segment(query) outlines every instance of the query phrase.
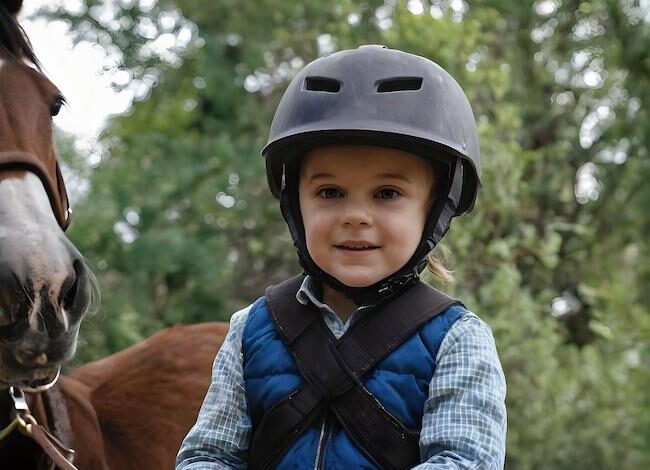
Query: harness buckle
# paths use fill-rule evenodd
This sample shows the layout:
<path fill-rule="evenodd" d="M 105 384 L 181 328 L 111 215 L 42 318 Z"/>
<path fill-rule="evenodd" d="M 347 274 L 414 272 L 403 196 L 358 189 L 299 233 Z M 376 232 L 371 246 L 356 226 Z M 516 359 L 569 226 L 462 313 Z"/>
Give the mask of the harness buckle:
<path fill-rule="evenodd" d="M 379 287 L 378 292 L 380 294 L 391 294 L 397 291 L 417 277 L 410 273 L 406 275 L 396 279 L 387 281 L 387 282 Z"/>

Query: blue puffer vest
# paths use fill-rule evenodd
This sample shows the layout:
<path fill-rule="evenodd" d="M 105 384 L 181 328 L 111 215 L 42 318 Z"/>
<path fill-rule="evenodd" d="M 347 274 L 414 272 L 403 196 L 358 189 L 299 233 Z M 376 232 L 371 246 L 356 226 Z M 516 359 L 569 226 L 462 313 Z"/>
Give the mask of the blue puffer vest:
<path fill-rule="evenodd" d="M 408 428 L 414 430 L 420 430 L 424 403 L 428 396 L 428 386 L 434 372 L 436 356 L 442 340 L 449 329 L 465 310 L 462 306 L 453 306 L 427 322 L 411 337 L 381 361 L 364 377 L 363 384 L 382 404 L 388 411 Z M 266 299 L 262 297 L 252 305 L 243 335 L 244 376 L 249 415 L 255 424 L 275 404 L 302 386 L 303 380 L 290 352 L 286 347 L 276 330 L 268 312 Z M 378 468 L 352 441 L 334 418 L 330 415 L 306 430 L 284 454 L 277 467 L 281 469 L 307 469 L 324 468 L 329 470 L 368 469 Z"/>

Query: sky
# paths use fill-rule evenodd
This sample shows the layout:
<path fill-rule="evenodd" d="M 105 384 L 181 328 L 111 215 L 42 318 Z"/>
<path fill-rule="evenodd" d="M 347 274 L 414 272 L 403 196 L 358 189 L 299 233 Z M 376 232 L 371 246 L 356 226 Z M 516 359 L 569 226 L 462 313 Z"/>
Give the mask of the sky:
<path fill-rule="evenodd" d="M 66 98 L 68 106 L 62 109 L 59 115 L 55 117 L 55 124 L 67 132 L 75 135 L 77 146 L 81 149 L 92 147 L 96 140 L 98 134 L 104 126 L 109 115 L 126 111 L 131 103 L 133 96 L 127 93 L 117 94 L 111 89 L 112 73 L 103 71 L 103 67 L 107 60 L 105 51 L 99 46 L 87 43 L 81 43 L 73 47 L 68 26 L 61 21 L 49 22 L 43 19 L 28 19 L 38 8 L 47 5 L 62 5 L 73 10 L 81 3 L 75 0 L 26 0 L 20 15 L 19 20 L 30 39 L 37 55 L 50 79 L 56 84 Z"/>

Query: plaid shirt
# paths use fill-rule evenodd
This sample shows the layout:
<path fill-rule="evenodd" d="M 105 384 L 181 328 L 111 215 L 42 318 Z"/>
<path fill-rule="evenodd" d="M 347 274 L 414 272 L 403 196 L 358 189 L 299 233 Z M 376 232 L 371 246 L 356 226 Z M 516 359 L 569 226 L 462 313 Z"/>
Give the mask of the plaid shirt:
<path fill-rule="evenodd" d="M 506 384 L 490 328 L 474 314 L 467 311 L 451 328 L 444 338 L 437 355 L 435 371 L 429 385 L 429 396 L 425 402 L 420 441 L 420 448 L 423 462 L 414 468 L 420 470 L 490 470 L 503 468 L 505 456 L 506 417 L 505 400 Z M 199 414 L 197 422 L 184 439 L 177 458 L 176 470 L 247 469 L 247 455 L 252 429 L 247 407 L 243 374 L 242 335 L 248 316 L 250 306 L 232 315 L 230 330 L 214 362 L 212 381 Z M 311 281 L 307 276 L 296 298 L 304 304 L 311 302 L 321 310 L 326 324 L 338 339 L 368 308 L 360 307 L 345 324 L 327 305 L 320 302 L 313 293 Z"/>

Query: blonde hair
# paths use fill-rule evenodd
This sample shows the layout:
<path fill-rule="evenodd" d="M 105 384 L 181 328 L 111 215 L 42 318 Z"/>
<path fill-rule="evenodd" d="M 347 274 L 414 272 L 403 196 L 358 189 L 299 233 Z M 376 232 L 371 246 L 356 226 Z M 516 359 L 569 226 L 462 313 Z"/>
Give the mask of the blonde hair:
<path fill-rule="evenodd" d="M 429 272 L 435 277 L 443 283 L 454 283 L 455 279 L 453 275 L 453 271 L 447 268 L 442 260 L 432 251 L 427 255 L 426 259 L 427 263 L 426 267 Z"/>
<path fill-rule="evenodd" d="M 443 283 L 454 283 L 455 279 L 453 275 L 453 271 L 447 268 L 444 263 L 445 257 L 445 248 L 439 245 L 438 250 L 442 250 L 442 254 L 432 251 L 427 254 L 426 259 L 426 268 L 432 275 Z M 433 175 L 434 179 L 431 190 L 431 198 L 429 202 L 429 211 L 437 198 L 437 188 L 439 180 L 439 175 L 445 173 L 446 167 L 438 162 L 428 160 L 433 170 Z"/>

